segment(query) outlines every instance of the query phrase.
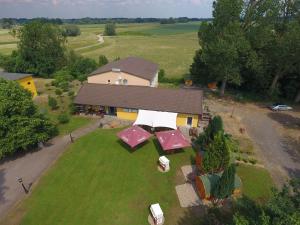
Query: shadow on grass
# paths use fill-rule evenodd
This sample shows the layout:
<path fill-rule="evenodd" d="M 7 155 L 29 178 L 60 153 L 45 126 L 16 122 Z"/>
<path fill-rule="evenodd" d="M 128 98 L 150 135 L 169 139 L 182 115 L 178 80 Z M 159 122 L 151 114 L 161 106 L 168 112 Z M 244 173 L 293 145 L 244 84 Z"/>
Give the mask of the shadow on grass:
<path fill-rule="evenodd" d="M 300 130 L 300 118 L 292 116 L 292 115 L 284 113 L 276 112 L 270 112 L 269 114 L 268 112 L 268 117 L 284 126 L 285 127 L 291 129 L 293 129 Z"/>
<path fill-rule="evenodd" d="M 127 149 L 127 152 L 131 153 L 131 154 L 137 151 L 142 149 L 145 145 L 149 144 L 149 140 L 146 141 L 140 144 L 134 148 L 132 148 L 121 140 L 120 139 L 116 141 L 119 143 L 126 151 Z"/>
<path fill-rule="evenodd" d="M 161 146 L 159 142 L 155 137 L 153 140 L 152 138 L 155 147 L 160 157 L 161 156 L 166 155 L 170 155 L 175 154 L 182 153 L 185 151 L 182 149 L 177 149 L 169 151 L 164 151 Z"/>

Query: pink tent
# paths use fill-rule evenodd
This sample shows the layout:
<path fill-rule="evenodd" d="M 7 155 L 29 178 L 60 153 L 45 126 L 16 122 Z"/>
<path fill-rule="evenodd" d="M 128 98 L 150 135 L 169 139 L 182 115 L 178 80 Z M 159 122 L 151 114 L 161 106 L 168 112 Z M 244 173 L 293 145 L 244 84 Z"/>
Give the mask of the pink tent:
<path fill-rule="evenodd" d="M 183 135 L 179 130 L 173 130 L 169 131 L 157 132 L 156 135 L 163 149 L 163 150 L 167 151 L 182 148 L 189 147 L 191 146 L 190 143 Z"/>
<path fill-rule="evenodd" d="M 133 126 L 131 127 L 126 129 L 118 133 L 117 136 L 132 148 L 134 148 L 138 145 L 144 142 L 149 139 L 152 135 L 140 127 L 138 126 Z"/>

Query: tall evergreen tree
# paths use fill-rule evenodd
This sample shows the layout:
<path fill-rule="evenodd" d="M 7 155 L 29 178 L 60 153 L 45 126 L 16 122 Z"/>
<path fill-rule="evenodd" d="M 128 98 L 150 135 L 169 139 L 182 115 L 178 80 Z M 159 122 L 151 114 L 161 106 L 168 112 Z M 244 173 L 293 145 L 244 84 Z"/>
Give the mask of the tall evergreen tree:
<path fill-rule="evenodd" d="M 235 185 L 235 179 L 236 169 L 234 164 L 231 164 L 230 166 L 225 169 L 221 177 L 215 187 L 213 187 L 212 193 L 215 199 L 216 198 L 218 200 L 220 199 L 224 199 L 229 197 L 233 194 Z"/>

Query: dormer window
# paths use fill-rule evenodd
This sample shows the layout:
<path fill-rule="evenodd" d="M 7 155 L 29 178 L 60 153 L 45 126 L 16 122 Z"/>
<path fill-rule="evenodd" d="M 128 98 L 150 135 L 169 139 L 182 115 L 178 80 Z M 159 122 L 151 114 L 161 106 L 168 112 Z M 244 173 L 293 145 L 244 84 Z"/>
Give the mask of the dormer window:
<path fill-rule="evenodd" d="M 112 68 L 112 72 L 121 72 L 121 69 L 116 68 Z"/>

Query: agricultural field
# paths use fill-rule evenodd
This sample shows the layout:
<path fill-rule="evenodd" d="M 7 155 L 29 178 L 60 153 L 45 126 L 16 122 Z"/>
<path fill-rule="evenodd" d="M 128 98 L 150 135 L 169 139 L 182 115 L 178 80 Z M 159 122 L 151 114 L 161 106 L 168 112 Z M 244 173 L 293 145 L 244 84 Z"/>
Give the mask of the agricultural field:
<path fill-rule="evenodd" d="M 200 23 L 198 22 L 190 22 L 192 23 L 181 24 L 163 25 L 155 23 L 143 24 L 121 24 L 117 25 L 117 31 L 118 35 L 114 37 L 104 37 L 104 43 L 100 44 L 98 35 L 103 33 L 104 29 L 104 25 L 80 25 L 81 32 L 80 36 L 68 38 L 67 46 L 83 56 L 97 59 L 102 54 L 107 56 L 110 61 L 118 57 L 137 56 L 147 59 L 159 64 L 161 68 L 165 70 L 167 78 L 180 78 L 188 73 L 189 67 L 191 65 L 195 51 L 199 48 L 197 33 Z M 0 30 L 0 53 L 5 54 L 9 54 L 17 45 L 17 40 L 10 35 L 8 30 Z"/>

